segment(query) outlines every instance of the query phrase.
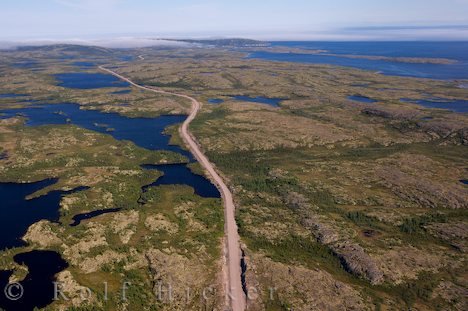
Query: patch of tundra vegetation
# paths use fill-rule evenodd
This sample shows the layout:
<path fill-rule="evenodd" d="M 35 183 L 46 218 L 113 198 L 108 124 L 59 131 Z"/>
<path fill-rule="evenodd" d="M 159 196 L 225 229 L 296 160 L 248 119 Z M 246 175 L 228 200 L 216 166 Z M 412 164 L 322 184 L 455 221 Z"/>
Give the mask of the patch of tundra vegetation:
<path fill-rule="evenodd" d="M 192 188 L 181 186 L 164 186 L 150 189 L 143 197 L 139 208 L 104 215 L 85 221 L 77 227 L 62 226 L 50 223 L 40 230 L 33 229 L 34 235 L 28 233 L 25 238 L 35 247 L 50 242 L 47 246 L 57 248 L 69 263 L 71 267 L 59 275 L 68 279 L 67 285 L 64 289 L 65 293 L 75 299 L 67 302 L 60 301 L 53 304 L 53 308 L 88 306 L 105 310 L 125 309 L 130 310 L 187 310 L 204 309 L 211 310 L 220 306 L 218 276 L 220 241 L 223 235 L 223 214 L 222 205 L 219 199 L 204 199 L 194 195 Z M 83 301 L 79 295 L 79 286 L 86 286 L 95 293 L 91 301 Z M 161 301 L 157 300 L 160 286 L 166 291 L 172 285 L 173 301 L 166 296 Z M 128 301 L 121 302 L 121 287 L 124 282 L 132 283 L 127 292 Z M 213 288 L 213 291 L 205 301 L 202 296 L 204 288 Z M 108 302 L 104 298 L 103 281 L 108 281 Z M 187 301 L 186 288 L 191 288 L 191 299 Z M 55 239 L 49 238 L 55 234 Z"/>
<path fill-rule="evenodd" d="M 226 153 L 209 152 L 208 156 L 229 178 L 240 207 L 237 217 L 242 238 L 253 261 L 252 265 L 261 267 L 266 264 L 266 258 L 275 262 L 279 270 L 280 263 L 292 269 L 305 266 L 313 273 L 319 269 L 330 274 L 334 279 L 350 286 L 360 294 L 355 298 L 369 305 L 394 306 L 427 306 L 434 302 L 431 293 L 443 279 L 463 287 L 467 225 L 466 192 L 458 177 L 463 170 L 465 147 L 459 146 L 444 147 L 449 151 L 442 153 L 438 144 L 421 145 L 410 144 L 403 147 L 374 147 L 366 152 L 350 155 L 348 149 L 336 148 L 332 156 L 327 155 L 326 148 L 294 149 L 281 148 L 270 150 L 237 151 Z M 311 282 L 307 287 L 302 281 L 290 278 L 278 291 L 278 298 L 287 306 L 295 306 L 302 309 L 313 298 L 318 307 L 336 300 L 321 299 L 319 295 L 311 294 L 321 290 L 323 283 L 316 289 Z M 275 272 L 267 270 L 252 271 L 266 288 Z M 405 187 L 388 186 L 384 172 L 401 172 L 401 180 L 395 181 Z M 439 306 L 452 302 L 436 300 Z M 419 186 L 425 183 L 432 186 L 427 188 Z M 388 165 L 382 172 L 381 163 Z M 296 285 L 292 288 L 286 286 L 292 282 Z M 335 309 L 330 305 L 321 309 Z M 444 189 L 440 193 L 433 189 Z"/>
<path fill-rule="evenodd" d="M 162 115 L 179 115 L 188 114 L 190 107 L 190 103 L 176 97 L 165 96 L 143 91 L 133 87 L 122 88 L 116 87 L 109 87 L 90 89 L 75 89 L 58 86 L 58 81 L 54 78 L 54 74 L 75 72 L 88 73 L 102 73 L 96 66 L 114 60 L 116 51 L 103 54 L 92 48 L 84 52 L 78 52 L 82 47 L 56 46 L 53 51 L 48 52 L 37 50 L 35 56 L 30 56 L 32 51 L 9 53 L 4 51 L 0 52 L 4 56 L 6 69 L 0 73 L 0 94 L 22 94 L 26 96 L 16 97 L 0 98 L 0 108 L 7 108 L 20 107 L 30 104 L 29 100 L 40 102 L 54 103 L 73 102 L 81 105 L 83 109 L 90 109 L 117 113 L 130 117 L 154 117 Z M 19 68 L 14 65 L 21 59 L 26 59 L 32 57 L 39 66 L 32 68 Z M 73 63 L 86 60 L 78 57 L 92 57 L 91 62 L 97 65 L 81 68 L 72 66 Z M 130 92 L 120 93 L 123 89 Z"/>
<path fill-rule="evenodd" d="M 247 284 L 261 288 L 260 299 L 249 301 L 249 308 L 253 310 L 279 310 L 283 309 L 310 310 L 310 305 L 321 310 L 402 309 L 411 308 L 421 310 L 451 309 L 462 310 L 466 307 L 464 274 L 466 263 L 467 206 L 468 188 L 458 181 L 466 178 L 466 158 L 468 142 L 467 116 L 401 102 L 401 98 L 442 98 L 467 100 L 468 92 L 451 82 L 384 76 L 370 72 L 320 65 L 308 65 L 240 59 L 241 54 L 218 49 L 165 52 L 147 49 L 144 63 L 134 63 L 118 68 L 119 72 L 142 83 L 189 94 L 204 102 L 209 98 L 223 98 L 224 102 L 217 105 L 204 105 L 201 112 L 192 125 L 192 130 L 208 156 L 225 176 L 234 192 L 238 207 L 237 218 L 248 261 Z M 277 109 L 266 105 L 230 100 L 231 95 L 241 95 L 285 98 Z M 376 103 L 366 104 L 349 101 L 347 96 L 356 94 L 374 99 Z M 273 301 L 269 300 L 272 283 L 276 287 Z"/>

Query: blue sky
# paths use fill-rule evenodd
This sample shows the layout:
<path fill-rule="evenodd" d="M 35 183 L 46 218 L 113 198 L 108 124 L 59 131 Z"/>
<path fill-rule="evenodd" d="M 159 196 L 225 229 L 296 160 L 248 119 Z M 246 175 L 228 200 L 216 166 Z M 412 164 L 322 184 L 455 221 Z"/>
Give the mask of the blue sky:
<path fill-rule="evenodd" d="M 116 0 L 0 0 L 0 40 L 59 39 L 122 36 L 146 36 L 201 37 L 240 36 L 264 39 L 294 39 L 351 40 L 370 39 L 374 40 L 451 39 L 468 39 L 468 0 L 286 0 Z"/>

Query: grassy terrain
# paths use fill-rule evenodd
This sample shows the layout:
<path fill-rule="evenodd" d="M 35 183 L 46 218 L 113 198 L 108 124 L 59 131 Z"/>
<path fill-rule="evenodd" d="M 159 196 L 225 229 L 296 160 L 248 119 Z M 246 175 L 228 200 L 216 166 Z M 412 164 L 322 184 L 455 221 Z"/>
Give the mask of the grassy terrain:
<path fill-rule="evenodd" d="M 466 126 L 466 116 L 421 107 L 400 102 L 400 98 L 440 97 L 467 99 L 467 90 L 456 88 L 447 82 L 383 76 L 356 70 L 314 65 L 272 63 L 250 60 L 239 60 L 214 51 L 203 58 L 203 63 L 186 57 L 183 62 L 168 59 L 157 64 L 133 65 L 119 70 L 124 74 L 136 77 L 149 84 L 153 81 L 178 81 L 161 87 L 190 93 L 206 103 L 191 128 L 210 158 L 229 181 L 238 203 L 238 224 L 251 267 L 250 282 L 265 289 L 262 302 L 251 302 L 250 308 L 277 310 L 291 308 L 307 310 L 308 303 L 322 305 L 323 309 L 330 308 L 332 294 L 321 296 L 311 294 L 319 290 L 316 284 L 309 284 L 301 279 L 279 279 L 284 266 L 294 273 L 303 273 L 313 280 L 323 272 L 353 293 L 349 308 L 390 309 L 414 308 L 424 310 L 447 308 L 463 309 L 463 299 L 458 295 L 464 287 L 461 275 L 465 275 L 465 263 L 467 190 L 458 180 L 465 178 L 466 148 L 463 131 Z M 287 98 L 278 110 L 264 105 L 228 100 L 226 95 L 245 95 Z M 347 101 L 345 97 L 357 94 L 377 99 L 378 103 L 370 106 L 378 112 L 368 111 L 369 105 Z M 279 288 L 275 303 L 267 300 L 267 289 L 273 280 Z M 218 105 L 206 104 L 207 98 L 225 98 L 225 102 Z M 447 231 L 452 225 L 459 229 L 456 233 Z M 218 73 L 217 69 L 222 61 L 225 69 Z M 321 282 L 319 286 L 327 288 L 327 282 Z M 450 233 L 463 239 L 450 238 Z M 165 59 L 156 54 L 154 59 Z"/>
<path fill-rule="evenodd" d="M 260 298 L 249 301 L 249 310 L 328 310 L 466 310 L 466 269 L 468 188 L 459 181 L 467 178 L 467 116 L 402 102 L 401 98 L 421 99 L 434 97 L 468 100 L 468 90 L 457 87 L 455 82 L 385 76 L 366 71 L 322 65 L 307 65 L 242 59 L 246 54 L 221 48 L 195 49 L 144 49 L 127 53 L 146 56 L 144 61 L 118 62 L 122 52 L 88 50 L 88 58 L 98 62 L 115 64 L 118 72 L 141 83 L 194 96 L 204 104 L 191 129 L 203 149 L 233 190 L 237 206 L 237 219 L 248 266 L 246 284 L 259 290 Z M 71 266 L 69 270 L 78 285 L 67 289 L 72 293 L 79 285 L 94 288 L 102 296 L 89 303 L 90 309 L 103 303 L 100 281 L 105 278 L 114 297 L 119 293 L 119 282 L 127 280 L 139 285 L 129 291 L 129 310 L 200 309 L 201 304 L 179 305 L 156 304 L 150 298 L 157 280 L 174 281 L 200 289 L 216 280 L 220 255 L 219 243 L 223 229 L 221 201 L 197 197 L 189 187 L 163 186 L 141 193 L 141 186 L 158 177 L 156 172 L 140 170 L 140 163 L 185 160 L 173 154 L 147 151 L 125 142 L 118 142 L 107 136 L 70 126 L 24 128 L 19 120 L 0 121 L 1 152 L 6 151 L 9 158 L 0 162 L 0 181 L 37 180 L 52 176 L 61 177 L 56 187 L 91 186 L 89 190 L 63 199 L 61 212 L 63 223 L 69 223 L 74 214 L 97 208 L 123 207 L 122 212 L 100 216 L 74 228 L 52 224 L 37 225 L 36 236 L 29 234 L 31 248 L 39 247 L 41 242 L 63 254 Z M 74 101 L 84 107 L 134 116 L 186 113 L 189 103 L 170 97 L 156 96 L 133 89 L 130 94 L 109 94 L 119 89 L 74 90 L 57 87 L 50 74 L 78 70 L 67 61 L 56 61 L 59 54 L 77 52 L 56 48 L 37 55 L 39 71 L 10 67 L 20 54 L 2 53 L 2 93 L 24 93 L 35 99 L 50 102 Z M 233 100 L 230 95 L 246 95 L 284 98 L 279 108 Z M 346 100 L 351 94 L 377 99 L 376 104 L 363 104 Z M 18 107 L 30 104 L 12 98 L 0 100 L 0 107 Z M 2 266 L 9 267 L 13 254 L 23 250 L 15 249 L 0 254 Z M 167 130 L 173 144 L 182 144 L 175 127 Z M 119 307 L 119 298 L 113 298 L 102 306 L 109 311 Z M 224 98 L 225 102 L 217 105 L 207 104 L 208 98 Z M 201 305 L 204 309 L 214 309 L 216 300 Z M 198 165 L 190 165 L 194 173 L 203 173 Z M 24 51 L 22 57 L 32 57 L 32 51 Z M 50 239 L 50 231 L 61 239 Z M 86 310 L 77 303 L 74 310 Z"/>

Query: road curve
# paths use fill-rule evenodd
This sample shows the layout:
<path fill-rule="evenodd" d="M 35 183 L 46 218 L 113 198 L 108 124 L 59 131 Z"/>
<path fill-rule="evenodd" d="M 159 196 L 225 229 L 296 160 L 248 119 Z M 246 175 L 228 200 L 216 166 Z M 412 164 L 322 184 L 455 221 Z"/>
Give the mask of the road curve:
<path fill-rule="evenodd" d="M 179 132 L 184 141 L 200 164 L 204 167 L 220 191 L 224 204 L 225 230 L 225 258 L 224 277 L 225 289 L 227 297 L 226 302 L 232 311 L 243 311 L 246 307 L 246 298 L 242 288 L 241 273 L 241 261 L 242 255 L 240 245 L 240 238 L 238 232 L 238 228 L 235 219 L 235 207 L 232 194 L 220 175 L 216 171 L 211 163 L 198 146 L 194 138 L 189 131 L 189 124 L 193 121 L 202 105 L 194 98 L 187 95 L 169 92 L 148 87 L 137 84 L 125 77 L 113 71 L 102 66 L 99 66 L 100 69 L 121 79 L 138 88 L 152 92 L 180 97 L 191 101 L 192 105 L 190 114 L 179 129 Z"/>

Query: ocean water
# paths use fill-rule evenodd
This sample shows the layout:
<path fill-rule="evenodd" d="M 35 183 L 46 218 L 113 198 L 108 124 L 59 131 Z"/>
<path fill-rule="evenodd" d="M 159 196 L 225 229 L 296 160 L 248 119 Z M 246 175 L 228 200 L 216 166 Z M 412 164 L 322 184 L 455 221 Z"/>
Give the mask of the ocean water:
<path fill-rule="evenodd" d="M 251 53 L 248 58 L 276 61 L 337 65 L 379 72 L 386 75 L 390 75 L 447 80 L 460 79 L 468 79 L 468 42 L 271 42 L 272 46 L 282 46 L 314 50 L 325 50 L 331 54 L 338 54 L 338 56 L 315 54 L 277 53 L 259 51 Z M 424 64 L 406 63 L 391 61 L 347 58 L 343 55 L 360 55 L 394 57 L 448 58 L 456 61 L 456 64 Z"/>

